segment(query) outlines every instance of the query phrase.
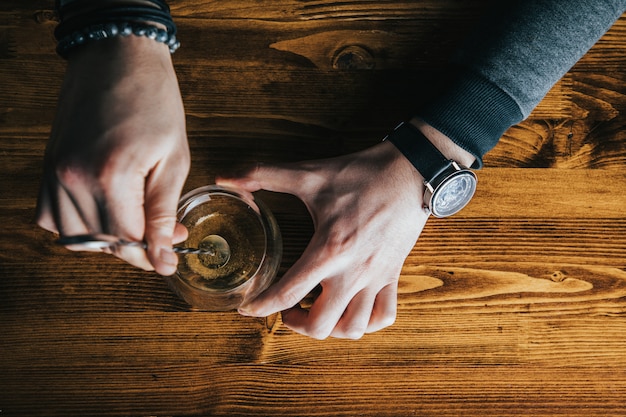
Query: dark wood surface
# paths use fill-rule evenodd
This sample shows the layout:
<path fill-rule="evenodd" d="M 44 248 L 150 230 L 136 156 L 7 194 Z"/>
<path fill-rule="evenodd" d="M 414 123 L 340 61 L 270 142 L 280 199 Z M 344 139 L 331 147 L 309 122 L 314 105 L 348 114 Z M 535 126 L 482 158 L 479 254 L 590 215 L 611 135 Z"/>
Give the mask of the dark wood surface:
<path fill-rule="evenodd" d="M 54 237 L 33 223 L 42 158 L 65 65 L 54 53 L 52 0 L 2 0 L 0 7 L 0 307 L 0 415 L 124 415 L 147 416 L 190 415 L 397 416 L 420 415 L 550 415 L 589 416 L 626 415 L 626 16 L 556 85 L 527 121 L 510 129 L 486 159 L 476 199 L 455 219 L 430 220 L 404 267 L 400 287 L 398 319 L 392 327 L 357 341 L 313 340 L 290 332 L 277 317 L 256 320 L 233 313 L 194 312 L 171 293 L 161 277 L 135 269 L 103 254 L 72 253 L 53 245 Z M 174 57 L 187 113 L 193 167 L 185 189 L 212 183 L 215 174 L 235 163 L 255 161 L 289 161 L 338 155 L 371 146 L 430 94 L 446 67 L 446 58 L 486 8 L 488 1 L 229 1 L 171 0 L 183 45 Z M 299 257 L 311 233 L 311 221 L 300 203 L 289 196 L 265 194 L 286 238 L 282 272 Z"/>

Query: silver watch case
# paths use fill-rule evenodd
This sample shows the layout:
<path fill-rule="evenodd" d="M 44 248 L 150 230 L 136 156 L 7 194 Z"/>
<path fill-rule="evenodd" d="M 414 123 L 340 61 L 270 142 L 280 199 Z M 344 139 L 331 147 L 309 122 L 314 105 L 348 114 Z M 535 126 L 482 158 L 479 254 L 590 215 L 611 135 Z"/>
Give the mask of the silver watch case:
<path fill-rule="evenodd" d="M 476 190 L 477 182 L 477 178 L 474 172 L 467 168 L 461 166 L 454 161 L 450 161 L 449 165 L 430 181 L 425 181 L 426 190 L 424 196 L 425 207 L 430 211 L 433 216 L 440 218 L 451 216 L 463 209 L 471 200 Z"/>

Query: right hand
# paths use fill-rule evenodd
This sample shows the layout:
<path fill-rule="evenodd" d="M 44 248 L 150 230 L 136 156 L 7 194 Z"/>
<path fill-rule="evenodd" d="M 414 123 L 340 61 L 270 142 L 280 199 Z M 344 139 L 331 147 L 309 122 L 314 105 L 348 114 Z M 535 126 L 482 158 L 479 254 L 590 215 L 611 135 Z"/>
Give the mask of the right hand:
<path fill-rule="evenodd" d="M 319 339 L 331 337 L 356 339 L 391 325 L 396 318 L 398 281 L 405 258 L 409 254 L 430 214 L 422 207 L 424 186 L 421 178 L 413 166 L 391 142 L 386 141 L 359 152 L 329 159 L 274 165 L 258 165 L 236 175 L 217 177 L 217 184 L 236 187 L 251 192 L 262 189 L 293 194 L 303 201 L 312 217 L 315 231 L 304 253 L 282 278 L 255 299 L 248 301 L 238 309 L 244 315 L 263 317 L 281 311 L 284 325 L 297 332 Z M 321 291 L 309 308 L 302 308 L 299 303 L 319 285 Z"/>
<path fill-rule="evenodd" d="M 41 227 L 64 236 L 92 233 L 106 233 L 128 240 L 147 241 L 148 249 L 124 248 L 115 251 L 115 255 L 134 265 L 147 270 L 154 270 L 163 275 L 171 275 L 176 271 L 177 257 L 172 251 L 172 245 L 187 238 L 187 230 L 175 220 L 176 207 L 190 164 L 183 105 L 175 73 L 167 46 L 144 37 L 131 36 L 93 42 L 72 51 L 61 92 L 55 121 L 45 155 L 43 179 L 38 202 L 37 221 Z"/>

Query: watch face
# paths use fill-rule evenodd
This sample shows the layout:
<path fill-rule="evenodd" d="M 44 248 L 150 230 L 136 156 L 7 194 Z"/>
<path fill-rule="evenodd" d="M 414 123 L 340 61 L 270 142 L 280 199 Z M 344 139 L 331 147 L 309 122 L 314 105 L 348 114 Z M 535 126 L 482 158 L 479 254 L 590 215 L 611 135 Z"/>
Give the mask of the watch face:
<path fill-rule="evenodd" d="M 446 178 L 434 191 L 430 200 L 430 208 L 434 216 L 439 217 L 446 217 L 455 214 L 468 204 L 475 192 L 477 182 L 475 174 L 468 170 L 461 170 Z"/>

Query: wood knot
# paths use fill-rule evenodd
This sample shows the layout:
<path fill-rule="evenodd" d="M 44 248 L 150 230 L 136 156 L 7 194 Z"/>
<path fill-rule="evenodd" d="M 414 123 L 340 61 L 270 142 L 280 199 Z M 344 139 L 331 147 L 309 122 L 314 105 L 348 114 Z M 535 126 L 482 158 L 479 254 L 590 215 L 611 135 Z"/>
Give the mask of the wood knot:
<path fill-rule="evenodd" d="M 39 10 L 34 13 L 33 17 L 36 23 L 40 24 L 44 24 L 50 22 L 58 23 L 60 20 L 58 15 L 55 11 L 51 10 Z"/>
<path fill-rule="evenodd" d="M 336 52 L 333 62 L 333 68 L 340 70 L 370 70 L 375 68 L 375 59 L 369 51 L 360 46 L 348 46 Z"/>
<path fill-rule="evenodd" d="M 567 277 L 566 273 L 565 273 L 561 271 L 555 271 L 551 276 L 551 280 L 555 282 L 563 282 Z"/>

